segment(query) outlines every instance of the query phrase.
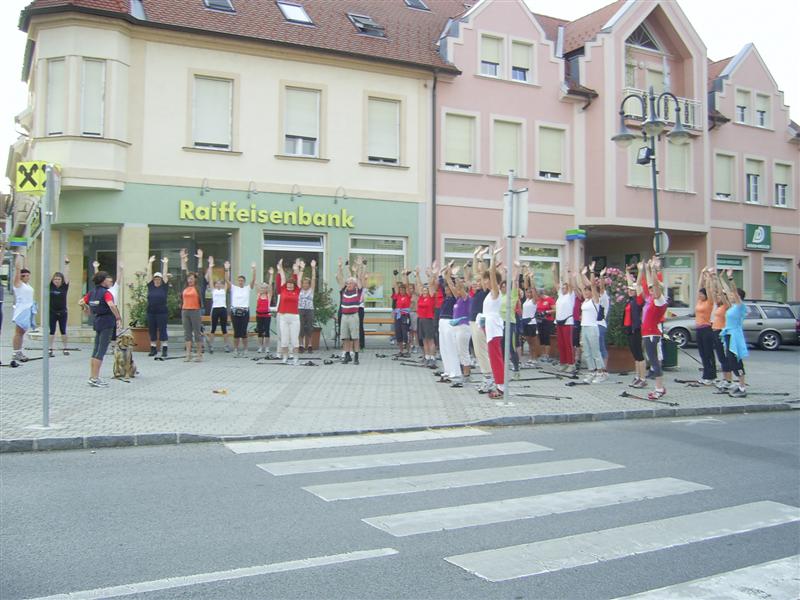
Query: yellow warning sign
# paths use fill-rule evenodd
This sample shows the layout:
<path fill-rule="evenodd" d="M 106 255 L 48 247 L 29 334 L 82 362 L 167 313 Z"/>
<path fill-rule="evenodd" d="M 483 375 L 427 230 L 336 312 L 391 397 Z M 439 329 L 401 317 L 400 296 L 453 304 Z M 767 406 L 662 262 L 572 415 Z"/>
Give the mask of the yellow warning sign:
<path fill-rule="evenodd" d="M 18 163 L 16 177 L 16 191 L 24 193 L 44 193 L 46 185 L 46 162 L 42 161 L 34 161 L 30 162 L 24 162 Z"/>

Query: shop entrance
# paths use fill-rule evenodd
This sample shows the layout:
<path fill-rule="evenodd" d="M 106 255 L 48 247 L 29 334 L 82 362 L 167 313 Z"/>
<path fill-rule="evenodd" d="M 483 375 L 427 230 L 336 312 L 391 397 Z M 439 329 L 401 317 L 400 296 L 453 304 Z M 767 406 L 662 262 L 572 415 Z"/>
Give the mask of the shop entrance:
<path fill-rule="evenodd" d="M 268 271 L 270 267 L 275 268 L 279 260 L 283 259 L 283 267 L 285 272 L 290 273 L 294 261 L 299 258 L 306 263 L 304 275 L 310 277 L 311 269 L 310 264 L 312 259 L 317 261 L 317 285 L 318 289 L 323 278 L 324 270 L 324 237 L 319 235 L 279 235 L 266 233 L 263 245 L 263 281 L 268 281 Z"/>

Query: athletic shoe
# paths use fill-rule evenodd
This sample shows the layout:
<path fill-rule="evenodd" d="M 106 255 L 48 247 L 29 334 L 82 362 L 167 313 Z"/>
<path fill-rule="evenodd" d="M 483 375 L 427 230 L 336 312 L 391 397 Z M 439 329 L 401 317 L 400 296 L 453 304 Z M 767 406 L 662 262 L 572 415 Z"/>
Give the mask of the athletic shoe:
<path fill-rule="evenodd" d="M 51 359 L 52 358 L 56 355 L 55 354 L 54 350 L 49 350 L 48 355 Z"/>
<path fill-rule="evenodd" d="M 666 389 L 655 389 L 655 390 L 649 393 L 648 395 L 648 399 L 651 400 L 657 400 L 666 395 Z"/>
<path fill-rule="evenodd" d="M 593 379 L 592 383 L 601 383 L 605 382 L 608 378 L 608 374 L 606 373 L 600 373 Z"/>
<path fill-rule="evenodd" d="M 722 380 L 716 384 L 717 389 L 721 391 L 726 391 L 732 389 L 734 384 L 733 383 L 726 380 Z"/>
<path fill-rule="evenodd" d="M 359 365 L 359 358 L 357 357 L 355 357 L 353 361 L 354 366 L 355 365 Z"/>
<path fill-rule="evenodd" d="M 281 364 L 288 364 L 288 357 L 284 356 L 281 362 L 283 363 Z"/>
<path fill-rule="evenodd" d="M 536 361 L 532 360 L 528 360 L 522 365 L 527 368 L 532 368 L 537 366 L 537 365 Z"/>
<path fill-rule="evenodd" d="M 455 388 L 463 388 L 464 386 L 463 382 L 459 381 L 454 381 L 451 385 L 450 387 Z"/>
<path fill-rule="evenodd" d="M 647 387 L 648 385 L 646 381 L 647 380 L 639 379 L 638 383 L 634 384 L 632 387 L 639 389 L 642 389 Z"/>
<path fill-rule="evenodd" d="M 207 343 L 206 349 L 209 354 L 213 354 L 214 353 L 213 344 L 209 343 L 208 345 Z"/>
<path fill-rule="evenodd" d="M 714 384 L 715 383 L 711 380 L 707 379 L 700 379 L 698 382 L 702 384 L 704 386 L 710 386 Z"/>
<path fill-rule="evenodd" d="M 108 383 L 103 381 L 98 378 L 91 378 L 88 380 L 88 384 L 92 387 L 96 387 L 101 388 L 108 387 Z"/>
<path fill-rule="evenodd" d="M 342 364 L 346 364 L 352 361 L 352 359 L 350 355 L 346 353 L 342 360 Z"/>
<path fill-rule="evenodd" d="M 306 353 L 310 353 L 309 354 L 313 352 L 313 350 L 312 346 L 307 346 L 306 349 Z"/>
<path fill-rule="evenodd" d="M 305 353 L 305 347 L 300 346 L 298 349 L 298 352 L 301 353 Z M 260 352 L 260 349 L 259 350 Z"/>
<path fill-rule="evenodd" d="M 71 353 L 67 350 L 65 348 L 62 352 L 64 356 L 69 356 L 70 354 Z"/>
<path fill-rule="evenodd" d="M 745 387 L 738 385 L 733 387 L 729 392 L 730 397 L 738 398 L 742 398 L 747 396 L 747 392 Z"/>
<path fill-rule="evenodd" d="M 590 373 L 587 377 L 583 379 L 583 383 L 588 384 L 593 384 L 596 377 L 596 375 L 592 373 Z"/>
<path fill-rule="evenodd" d="M 27 362 L 29 359 L 21 350 L 14 352 L 13 358 L 18 361 L 23 362 Z"/>
<path fill-rule="evenodd" d="M 167 358 L 168 354 L 168 347 L 164 346 L 162 348 L 162 358 Z"/>
<path fill-rule="evenodd" d="M 299 359 L 296 357 L 294 357 L 292 361 L 292 365 L 294 366 L 298 366 L 299 364 Z"/>
<path fill-rule="evenodd" d="M 227 344 L 224 345 L 224 350 L 226 353 L 230 353 L 232 350 L 232 348 Z"/>
<path fill-rule="evenodd" d="M 148 355 L 149 357 L 153 357 L 156 356 L 157 352 L 157 350 L 155 346 L 151 346 L 150 351 Z"/>

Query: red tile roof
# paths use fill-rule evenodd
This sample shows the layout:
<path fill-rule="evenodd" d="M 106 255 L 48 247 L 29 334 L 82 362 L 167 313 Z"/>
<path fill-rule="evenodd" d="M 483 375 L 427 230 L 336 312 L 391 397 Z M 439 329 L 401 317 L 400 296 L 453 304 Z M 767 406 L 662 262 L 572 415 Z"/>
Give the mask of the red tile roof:
<path fill-rule="evenodd" d="M 718 77 L 719 77 L 721 73 L 727 66 L 734 57 L 732 56 L 715 62 L 709 61 L 708 66 L 708 80 L 712 81 Z"/>
<path fill-rule="evenodd" d="M 425 0 L 431 11 L 413 10 L 401 0 L 291 0 L 305 8 L 315 26 L 300 25 L 286 22 L 276 2 L 260 0 L 233 0 L 234 13 L 206 9 L 203 0 L 144 0 L 147 21 L 138 21 L 129 15 L 129 0 L 35 0 L 21 13 L 20 28 L 27 30 L 30 18 L 36 14 L 69 11 L 89 12 L 127 20 L 146 26 L 154 26 L 250 39 L 380 60 L 457 72 L 457 68 L 443 60 L 434 45 L 450 17 L 461 15 L 465 9 L 462 0 Z M 385 28 L 386 38 L 380 38 L 359 34 L 347 16 L 348 12 L 369 16 Z"/>
<path fill-rule="evenodd" d="M 560 26 L 566 26 L 569 22 L 569 21 L 545 15 L 533 13 L 535 17 L 544 31 L 547 39 L 553 42 L 557 42 L 558 34 L 558 30 Z"/>
<path fill-rule="evenodd" d="M 576 20 L 568 23 L 565 28 L 563 50 L 565 54 L 582 47 L 589 41 L 595 38 L 597 34 L 611 17 L 622 7 L 626 0 L 618 0 Z"/>

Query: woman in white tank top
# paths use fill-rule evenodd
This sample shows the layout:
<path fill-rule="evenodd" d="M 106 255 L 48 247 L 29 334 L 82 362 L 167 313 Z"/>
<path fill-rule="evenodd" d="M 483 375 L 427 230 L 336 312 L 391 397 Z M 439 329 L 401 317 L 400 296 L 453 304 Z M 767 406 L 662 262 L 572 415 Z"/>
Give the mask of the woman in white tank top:
<path fill-rule="evenodd" d="M 207 335 L 207 345 L 209 353 L 213 353 L 213 341 L 218 325 L 221 329 L 223 336 L 225 352 L 231 352 L 230 339 L 227 326 L 228 318 L 227 298 L 230 276 L 229 272 L 230 268 L 230 262 L 224 262 L 225 270 L 225 280 L 213 280 L 213 273 L 214 261 L 213 257 L 209 257 L 208 268 L 206 274 L 206 280 L 210 283 L 213 281 L 211 317 L 211 327 L 210 331 Z"/>
<path fill-rule="evenodd" d="M 34 315 L 34 289 L 29 283 L 31 276 L 31 272 L 23 267 L 23 257 L 17 253 L 15 263 L 15 269 L 13 283 L 13 288 L 15 301 L 12 319 L 15 324 L 13 340 L 14 360 L 27 361 L 28 357 L 22 352 L 22 345 L 25 332 L 32 327 Z"/>

